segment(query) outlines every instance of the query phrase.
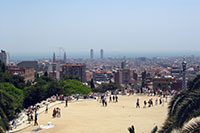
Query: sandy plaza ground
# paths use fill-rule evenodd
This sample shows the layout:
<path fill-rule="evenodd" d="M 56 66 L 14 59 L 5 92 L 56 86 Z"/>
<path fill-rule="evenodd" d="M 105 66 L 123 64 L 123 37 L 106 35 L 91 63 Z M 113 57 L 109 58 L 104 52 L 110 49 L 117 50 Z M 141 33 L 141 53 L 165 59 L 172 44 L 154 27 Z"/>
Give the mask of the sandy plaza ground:
<path fill-rule="evenodd" d="M 144 100 L 148 100 L 149 98 L 153 98 L 154 105 L 156 97 L 152 96 L 134 95 L 130 96 L 119 96 L 119 103 L 112 103 L 114 102 L 109 103 L 109 98 L 107 98 L 108 102 L 108 107 L 102 107 L 102 104 L 92 99 L 86 100 L 82 100 L 77 102 L 69 103 L 68 107 L 64 107 L 65 103 L 54 106 L 61 108 L 61 118 L 52 118 L 53 107 L 49 109 L 48 113 L 43 113 L 38 116 L 38 121 L 39 125 L 47 125 L 48 122 L 51 122 L 52 125 L 55 125 L 55 127 L 48 129 L 44 129 L 38 132 L 47 133 L 128 133 L 127 127 L 134 125 L 136 133 L 150 133 L 154 126 L 156 125 L 159 127 L 161 126 L 166 118 L 167 114 L 167 105 L 169 102 L 169 98 L 167 104 L 165 101 L 164 106 L 160 105 L 155 106 L 148 108 L 143 108 L 143 104 Z M 40 126 L 31 126 L 20 132 L 21 133 L 30 133 L 34 129 L 38 128 Z M 140 100 L 140 108 L 136 108 L 136 103 L 138 97 Z"/>

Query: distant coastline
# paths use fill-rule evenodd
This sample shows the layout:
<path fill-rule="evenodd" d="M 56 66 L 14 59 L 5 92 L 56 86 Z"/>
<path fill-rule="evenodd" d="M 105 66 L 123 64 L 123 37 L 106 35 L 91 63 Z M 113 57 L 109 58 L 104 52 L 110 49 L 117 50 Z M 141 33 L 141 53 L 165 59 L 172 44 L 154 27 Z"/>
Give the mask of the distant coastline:
<path fill-rule="evenodd" d="M 128 53 L 122 52 L 105 52 L 105 53 L 104 57 L 107 58 L 130 58 L 145 57 L 149 58 L 158 57 L 172 57 L 189 56 L 195 56 L 199 57 L 200 55 L 200 51 L 198 52 L 153 52 L 149 53 L 145 52 L 126 52 Z M 36 54 L 38 53 L 32 54 L 14 54 L 10 53 L 10 59 L 14 61 L 19 60 L 31 60 L 44 59 L 48 59 L 52 58 L 53 54 L 54 53 L 42 54 Z M 83 53 L 67 53 L 67 58 L 90 58 L 89 53 L 85 52 L 81 52 Z M 56 54 L 56 57 L 59 58 L 63 58 L 63 55 L 61 54 Z M 96 52 L 94 56 L 94 58 L 99 58 L 98 52 Z"/>

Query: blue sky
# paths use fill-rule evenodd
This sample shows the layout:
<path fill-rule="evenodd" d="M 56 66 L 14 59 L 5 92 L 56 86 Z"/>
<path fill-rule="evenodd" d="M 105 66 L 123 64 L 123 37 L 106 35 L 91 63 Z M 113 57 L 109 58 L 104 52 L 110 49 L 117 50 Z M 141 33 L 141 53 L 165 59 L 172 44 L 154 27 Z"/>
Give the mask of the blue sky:
<path fill-rule="evenodd" d="M 59 46 L 63 48 L 69 53 L 89 53 L 90 49 L 93 48 L 95 52 L 99 52 L 101 48 L 108 53 L 144 53 L 181 52 L 196 53 L 200 52 L 200 0 L 70 0 L 0 0 L 0 48 L 4 49 L 12 54 L 20 54 L 24 55 L 33 54 L 48 54 L 59 50 Z"/>

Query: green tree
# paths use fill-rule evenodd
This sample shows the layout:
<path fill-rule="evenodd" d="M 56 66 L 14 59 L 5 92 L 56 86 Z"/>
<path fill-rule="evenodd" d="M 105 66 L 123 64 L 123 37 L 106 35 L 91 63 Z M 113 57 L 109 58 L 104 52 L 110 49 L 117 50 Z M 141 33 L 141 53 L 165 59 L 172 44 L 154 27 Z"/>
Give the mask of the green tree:
<path fill-rule="evenodd" d="M 156 133 L 158 129 L 158 127 L 156 125 L 151 132 L 152 133 Z"/>
<path fill-rule="evenodd" d="M 200 131 L 200 121 L 198 121 L 200 120 L 196 121 L 188 125 L 182 130 L 181 129 L 180 133 L 199 133 Z"/>
<path fill-rule="evenodd" d="M 26 108 L 30 106 L 31 105 L 33 105 L 37 103 L 42 101 L 43 100 L 44 100 L 49 97 L 51 96 L 47 96 L 47 88 L 46 86 L 48 85 L 41 85 L 43 86 L 37 85 L 33 85 L 35 86 L 30 86 L 25 88 L 24 91 L 25 98 L 24 101 L 24 107 Z"/>
<path fill-rule="evenodd" d="M 8 113 L 6 109 L 8 106 L 9 108 L 10 109 L 14 110 L 14 109 L 12 105 L 13 101 L 14 101 L 12 97 L 13 96 L 11 96 L 5 92 L 1 90 L 0 91 L 0 131 L 2 130 L 3 132 L 8 129 L 8 121 L 9 121 L 7 116 L 6 113 L 6 112 Z M 10 116 L 9 113 L 8 116 Z"/>
<path fill-rule="evenodd" d="M 80 94 L 87 94 L 91 92 L 91 90 L 88 86 L 81 84 L 83 83 L 77 80 L 73 80 L 69 79 L 67 80 L 63 80 L 59 82 L 59 85 L 61 89 L 60 93 L 61 93 L 65 95 Z"/>
<path fill-rule="evenodd" d="M 111 83 L 107 84 L 103 84 L 97 89 L 101 91 L 99 92 L 105 92 L 109 90 L 113 90 L 112 91 L 119 89 L 120 87 L 118 84 L 114 83 Z"/>
<path fill-rule="evenodd" d="M 66 76 L 63 80 L 68 80 L 68 79 L 81 81 L 81 79 L 79 75 L 68 75 L 70 76 Z"/>
<path fill-rule="evenodd" d="M 23 91 L 19 89 L 18 89 L 13 85 L 9 83 L 0 83 L 0 130 L 5 129 L 3 130 L 7 130 L 8 128 L 8 121 L 12 120 L 17 112 L 21 112 L 19 111 L 24 107 L 22 106 L 23 102 L 23 97 L 24 99 Z"/>

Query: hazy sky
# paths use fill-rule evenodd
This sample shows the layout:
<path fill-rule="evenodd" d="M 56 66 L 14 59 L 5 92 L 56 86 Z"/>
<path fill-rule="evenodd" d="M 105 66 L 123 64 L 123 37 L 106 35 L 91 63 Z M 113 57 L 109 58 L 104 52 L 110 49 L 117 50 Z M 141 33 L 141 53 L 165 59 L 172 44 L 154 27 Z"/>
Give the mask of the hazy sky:
<path fill-rule="evenodd" d="M 88 52 L 91 48 L 99 52 L 102 47 L 107 52 L 152 52 L 177 52 L 181 51 L 190 52 L 200 52 L 200 0 L 69 0 L 0 0 L 0 48 L 4 49 L 9 52 L 15 54 L 32 54 L 51 53 L 54 51 L 58 51 L 59 47 L 64 48 L 68 53 L 79 52 Z"/>

